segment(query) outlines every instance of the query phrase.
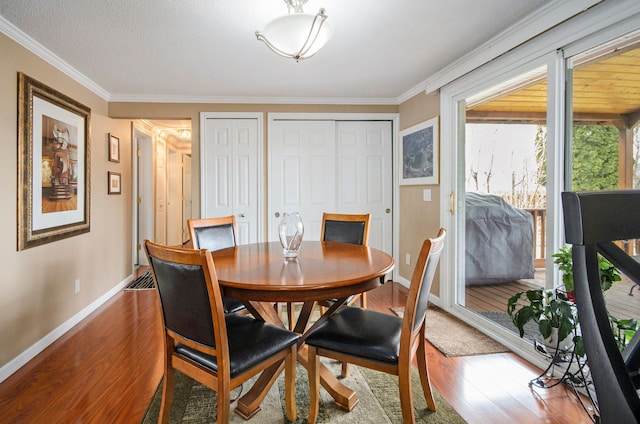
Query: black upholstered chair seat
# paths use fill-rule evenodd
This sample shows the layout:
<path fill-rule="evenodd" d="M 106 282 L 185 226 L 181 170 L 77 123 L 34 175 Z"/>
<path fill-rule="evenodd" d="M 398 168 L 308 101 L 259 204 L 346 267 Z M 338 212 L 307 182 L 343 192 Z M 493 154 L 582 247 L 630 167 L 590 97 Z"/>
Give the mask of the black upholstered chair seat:
<path fill-rule="evenodd" d="M 225 313 L 234 313 L 246 310 L 246 308 L 243 302 L 237 299 L 228 297 L 222 297 L 223 308 Z"/>
<path fill-rule="evenodd" d="M 158 422 L 168 423 L 172 404 L 176 369 L 218 393 L 217 423 L 228 423 L 230 417 L 231 391 L 255 375 L 272 367 L 284 366 L 285 378 L 285 401 L 286 415 L 290 422 L 297 419 L 295 400 L 295 383 L 298 334 L 243 314 L 225 313 L 220 289 L 211 252 L 204 248 L 198 250 L 168 247 L 145 240 L 145 249 L 155 283 L 160 306 L 163 330 L 164 371 L 161 402 Z M 247 405 L 239 404 L 235 411 L 246 420 L 255 415 L 262 397 Z M 265 393 L 275 383 L 275 379 L 263 382 Z"/>
<path fill-rule="evenodd" d="M 305 340 L 306 344 L 352 355 L 396 364 L 398 361 L 402 322 L 401 318 L 371 310 L 348 306 L 342 308 L 316 329 L 311 332 Z"/>
<path fill-rule="evenodd" d="M 244 315 L 236 314 L 225 314 L 229 350 L 231 378 L 250 369 L 298 341 L 299 336 L 289 331 Z M 177 353 L 194 361 L 217 373 L 217 358 L 206 354 L 178 343 L 175 349 Z"/>
<path fill-rule="evenodd" d="M 323 322 L 319 322 L 317 327 L 311 330 L 305 340 L 307 347 L 308 374 L 310 393 L 308 423 L 315 424 L 319 415 L 320 383 L 319 365 L 321 357 L 331 358 L 342 362 L 344 375 L 344 365 L 350 363 L 366 368 L 398 376 L 398 386 L 403 423 L 415 423 L 415 418 L 411 379 L 411 367 L 415 364 L 418 369 L 423 393 L 429 410 L 436 411 L 436 406 L 428 375 L 426 341 L 426 313 L 429 295 L 439 259 L 443 250 L 446 230 L 441 227 L 436 238 L 429 238 L 424 241 L 414 269 L 405 306 L 404 318 L 358 307 L 343 306 L 337 310 Z"/>

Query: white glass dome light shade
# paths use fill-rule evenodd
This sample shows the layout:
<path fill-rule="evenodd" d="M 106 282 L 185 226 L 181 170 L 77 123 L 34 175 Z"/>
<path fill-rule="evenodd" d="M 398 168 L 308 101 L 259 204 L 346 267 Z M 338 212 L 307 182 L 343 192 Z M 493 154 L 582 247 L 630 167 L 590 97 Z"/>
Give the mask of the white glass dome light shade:
<path fill-rule="evenodd" d="M 317 15 L 302 13 L 293 13 L 276 18 L 266 24 L 262 32 L 256 31 L 257 39 L 263 41 L 271 50 L 280 55 L 298 60 L 310 57 L 317 53 L 331 38 L 333 34 L 333 26 L 324 12 L 321 8 Z"/>

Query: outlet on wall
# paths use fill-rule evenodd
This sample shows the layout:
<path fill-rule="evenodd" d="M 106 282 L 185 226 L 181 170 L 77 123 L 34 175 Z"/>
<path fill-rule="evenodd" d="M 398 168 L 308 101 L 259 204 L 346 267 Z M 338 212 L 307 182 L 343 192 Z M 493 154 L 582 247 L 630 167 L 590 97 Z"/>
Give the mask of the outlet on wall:
<path fill-rule="evenodd" d="M 411 257 L 410 253 L 406 253 L 406 260 L 405 258 L 406 265 L 411 265 Z"/>
<path fill-rule="evenodd" d="M 76 279 L 74 282 L 74 290 L 76 294 L 80 292 L 80 279 Z"/>

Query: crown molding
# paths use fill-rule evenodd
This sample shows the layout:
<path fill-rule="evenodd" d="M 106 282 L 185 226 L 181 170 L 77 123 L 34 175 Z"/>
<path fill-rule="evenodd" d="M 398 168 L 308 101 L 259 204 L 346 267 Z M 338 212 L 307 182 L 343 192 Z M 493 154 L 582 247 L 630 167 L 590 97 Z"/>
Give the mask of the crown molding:
<path fill-rule="evenodd" d="M 109 99 L 109 93 L 97 84 L 53 53 L 41 44 L 22 31 L 17 27 L 5 19 L 4 17 L 0 16 L 0 31 L 19 44 L 39 57 L 76 81 L 106 101 Z"/>
<path fill-rule="evenodd" d="M 393 98 L 328 98 L 306 97 L 235 97 L 213 96 L 187 96 L 165 95 L 134 95 L 114 94 L 109 97 L 109 102 L 138 103 L 204 103 L 237 104 L 329 104 L 334 105 L 338 104 L 343 105 L 397 105 L 397 99 Z"/>
<path fill-rule="evenodd" d="M 601 2 L 603 0 L 554 0 L 531 13 L 482 45 L 468 54 L 462 57 L 428 78 L 424 82 L 425 90 L 428 94 L 436 91 L 445 85 L 531 39 Z"/>
<path fill-rule="evenodd" d="M 399 105 L 404 102 L 417 95 L 425 92 L 426 82 L 427 81 L 423 81 L 412 88 L 406 91 L 395 100 L 395 105 Z"/>

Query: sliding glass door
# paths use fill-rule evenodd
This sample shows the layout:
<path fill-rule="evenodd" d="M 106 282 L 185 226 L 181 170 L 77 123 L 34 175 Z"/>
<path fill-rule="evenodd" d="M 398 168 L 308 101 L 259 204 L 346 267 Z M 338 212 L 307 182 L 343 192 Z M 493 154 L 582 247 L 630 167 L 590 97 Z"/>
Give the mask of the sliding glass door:
<path fill-rule="evenodd" d="M 459 132 L 459 153 L 461 158 L 458 182 L 458 204 L 464 207 L 464 216 L 459 225 L 458 242 L 465 247 L 457 259 L 464 274 L 459 276 L 456 304 L 506 327 L 511 328 L 506 311 L 507 300 L 516 293 L 534 287 L 546 287 L 545 267 L 546 249 L 547 183 L 546 176 L 547 130 L 547 65 L 524 70 L 516 75 L 492 85 L 460 101 Z"/>
<path fill-rule="evenodd" d="M 552 258 L 565 243 L 560 195 L 562 191 L 607 190 L 639 187 L 640 131 L 640 38 L 626 36 L 620 39 L 569 54 L 562 50 L 502 74 L 492 75 L 452 97 L 452 110 L 455 118 L 451 133 L 455 138 L 456 175 L 452 193 L 452 214 L 455 218 L 455 289 L 452 294 L 454 308 L 475 320 L 490 322 L 511 332 L 515 330 L 506 314 L 507 301 L 513 294 L 533 287 L 552 288 L 563 284 Z M 610 302 L 628 319 L 629 294 L 635 294 L 625 279 L 614 291 L 628 296 L 611 295 Z M 635 255 L 640 246 L 636 241 L 621 241 L 623 245 Z"/>

